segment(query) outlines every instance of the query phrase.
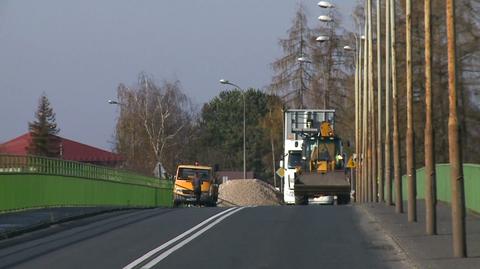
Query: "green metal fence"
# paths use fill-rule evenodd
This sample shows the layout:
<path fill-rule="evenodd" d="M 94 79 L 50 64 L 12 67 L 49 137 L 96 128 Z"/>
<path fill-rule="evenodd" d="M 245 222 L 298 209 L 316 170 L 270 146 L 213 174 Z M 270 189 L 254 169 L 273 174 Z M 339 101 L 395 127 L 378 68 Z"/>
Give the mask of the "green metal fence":
<path fill-rule="evenodd" d="M 465 187 L 465 191 L 466 207 L 469 209 L 480 213 L 480 165 L 474 164 L 464 164 L 463 166 Z M 451 202 L 450 172 L 450 164 L 436 164 L 437 196 L 437 200 L 445 202 Z M 424 199 L 425 191 L 424 184 L 425 176 L 425 172 L 424 168 L 421 168 L 416 171 L 417 181 L 416 183 L 417 187 L 417 199 Z M 401 178 L 403 182 L 402 187 L 403 199 L 407 201 L 407 179 L 405 175 Z M 392 184 L 393 192 L 393 196 L 395 196 L 395 191 L 394 184 Z"/>
<path fill-rule="evenodd" d="M 51 206 L 143 206 L 147 207 L 162 206 L 172 206 L 172 182 L 109 168 L 82 163 L 32 156 L 0 155 L 0 211 Z"/>

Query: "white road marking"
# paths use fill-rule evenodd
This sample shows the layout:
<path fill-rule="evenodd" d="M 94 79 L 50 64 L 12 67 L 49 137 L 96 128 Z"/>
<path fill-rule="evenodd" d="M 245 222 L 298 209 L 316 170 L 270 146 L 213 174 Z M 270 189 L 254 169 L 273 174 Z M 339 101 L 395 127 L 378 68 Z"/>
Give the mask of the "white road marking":
<path fill-rule="evenodd" d="M 230 208 L 228 209 L 223 211 L 205 220 L 188 230 L 179 235 L 158 247 L 150 251 L 144 255 L 122 268 L 125 269 L 131 269 L 143 262 L 160 251 L 193 232 L 199 228 L 200 227 L 220 216 L 225 214 L 235 209 L 236 208 Z"/>
<path fill-rule="evenodd" d="M 195 233 L 181 242 L 177 244 L 173 247 L 164 252 L 160 255 L 141 268 L 143 269 L 149 269 L 151 268 L 167 257 L 174 252 L 194 239 L 213 227 L 214 226 L 219 223 L 226 218 L 230 216 L 243 209 L 245 209 L 243 207 L 239 208 L 238 208 L 231 212 L 221 217 L 216 220 Z"/>

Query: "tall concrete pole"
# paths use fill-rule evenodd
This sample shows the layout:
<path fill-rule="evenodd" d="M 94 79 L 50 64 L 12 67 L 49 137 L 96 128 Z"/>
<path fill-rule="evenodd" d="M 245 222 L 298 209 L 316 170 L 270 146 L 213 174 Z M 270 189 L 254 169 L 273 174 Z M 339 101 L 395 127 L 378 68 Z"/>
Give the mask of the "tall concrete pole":
<path fill-rule="evenodd" d="M 465 226 L 465 205 L 464 182 L 461 149 L 461 145 L 457 112 L 456 65 L 456 55 L 455 10 L 455 0 L 446 0 L 447 48 L 448 46 L 448 73 L 449 105 L 448 133 L 449 149 L 449 156 L 451 167 L 451 192 L 452 234 L 453 252 L 455 257 L 466 257 L 467 253 Z"/>
<path fill-rule="evenodd" d="M 391 39 L 391 67 L 392 71 L 391 75 L 393 108 L 393 148 L 394 170 L 395 194 L 395 209 L 397 213 L 403 213 L 403 206 L 402 183 L 400 161 L 399 136 L 398 107 L 397 79 L 396 62 L 396 17 L 396 7 L 395 0 L 390 0 L 390 23 L 391 31 L 390 29 Z"/>
<path fill-rule="evenodd" d="M 361 113 L 360 115 L 361 105 L 360 101 L 361 89 L 360 85 L 361 83 L 361 40 L 359 40 L 360 36 L 356 40 L 357 45 L 356 56 L 356 70 L 355 74 L 356 78 L 356 94 L 355 98 L 356 102 L 356 108 L 355 112 L 356 116 L 356 125 L 357 127 L 355 131 L 356 137 L 356 186 L 355 201 L 360 203 L 361 199 L 361 190 L 360 192 L 361 184 L 361 175 L 360 177 L 361 169 L 361 162 L 360 158 L 361 154 Z"/>
<path fill-rule="evenodd" d="M 364 203 L 364 191 L 363 193 L 364 180 L 363 176 L 364 170 L 363 162 L 364 162 L 363 158 L 364 154 L 363 141 L 363 127 L 364 129 L 363 122 L 363 93 L 362 89 L 363 81 L 362 77 L 363 75 L 363 60 L 362 62 L 363 56 L 363 51 L 364 49 L 362 43 L 362 39 L 359 39 L 359 46 L 360 47 L 359 54 L 359 73 L 358 71 L 359 79 L 359 85 L 358 83 L 359 94 L 358 98 L 359 104 L 359 131 L 358 129 L 359 135 L 359 156 L 357 156 L 358 165 L 359 171 L 358 170 L 359 178 L 359 201 Z"/>
<path fill-rule="evenodd" d="M 378 115 L 377 120 L 378 124 L 377 131 L 377 174 L 379 203 L 384 201 L 383 160 L 383 156 L 382 145 L 383 141 L 382 136 L 382 72 L 381 49 L 381 0 L 376 0 L 376 17 L 377 21 L 376 30 L 376 34 L 377 38 L 376 42 L 377 46 L 377 93 L 377 111 Z"/>
<path fill-rule="evenodd" d="M 433 235 L 437 234 L 436 211 L 436 204 L 437 200 L 436 193 L 436 178 L 435 167 L 434 144 L 434 132 L 432 126 L 432 120 L 433 116 L 432 109 L 432 95 L 431 84 L 432 80 L 431 65 L 432 58 L 431 51 L 431 0 L 424 0 L 424 9 L 425 51 L 425 98 L 426 116 L 424 148 L 425 154 L 425 197 L 426 213 L 425 217 L 426 225 L 426 233 L 429 235 Z"/>
<path fill-rule="evenodd" d="M 411 0 L 406 0 L 406 84 L 407 106 L 407 120 L 406 143 L 406 150 L 407 160 L 406 167 L 408 193 L 408 222 L 417 222 L 416 201 L 416 182 L 415 159 L 414 137 L 413 114 L 413 97 L 412 74 L 412 56 L 411 31 L 412 33 L 411 24 Z"/>
<path fill-rule="evenodd" d="M 391 75 L 390 70 L 390 64 L 391 66 L 390 57 L 391 55 L 390 48 L 390 0 L 386 0 L 385 9 L 385 56 L 386 60 L 385 65 L 385 184 L 386 188 L 385 199 L 385 203 L 388 205 L 392 205 L 392 189 L 391 170 L 390 155 L 391 151 L 390 146 L 391 143 L 390 136 L 390 79 Z"/>
<path fill-rule="evenodd" d="M 360 117 L 359 110 L 360 106 L 359 99 L 359 92 L 360 76 L 359 71 L 360 65 L 359 61 L 361 51 L 360 47 L 359 36 L 355 33 L 355 148 L 356 157 L 355 176 L 355 202 L 357 202 L 357 195 L 359 195 L 358 186 L 359 188 L 359 163 L 360 141 L 359 143 L 360 135 L 359 131 L 360 127 L 360 123 L 359 121 Z"/>
<path fill-rule="evenodd" d="M 365 8 L 365 22 L 364 37 L 365 35 L 364 44 L 364 50 L 363 73 L 363 134 L 363 148 L 364 162 L 363 168 L 364 180 L 363 178 L 364 186 L 364 202 L 368 202 L 370 197 L 369 188 L 369 167 L 368 144 L 368 83 L 368 31 L 367 12 Z M 366 0 L 365 1 L 365 7 L 366 5 Z"/>
<path fill-rule="evenodd" d="M 359 101 L 359 82 L 360 84 L 359 71 L 360 66 L 359 63 L 359 56 L 360 52 L 359 43 L 359 36 L 355 33 L 356 48 L 355 53 L 355 152 L 356 156 L 355 181 L 355 202 L 359 202 L 359 180 L 360 182 L 359 174 L 360 170 L 359 165 L 360 144 L 359 139 L 360 141 L 360 135 L 359 131 L 360 127 L 359 116 L 359 110 L 360 106 Z M 357 24 L 357 29 L 359 28 Z"/>
<path fill-rule="evenodd" d="M 246 170 L 246 106 L 245 93 L 246 92 L 242 91 L 243 95 L 243 171 L 244 179 L 247 179 Z"/>
<path fill-rule="evenodd" d="M 376 139 L 375 112 L 374 93 L 373 62 L 373 41 L 372 18 L 372 0 L 368 0 L 368 5 L 367 9 L 368 13 L 368 51 L 368 67 L 369 71 L 368 75 L 369 99 L 369 111 L 370 120 L 369 124 L 370 134 L 370 141 L 369 145 L 370 153 L 370 182 L 371 202 L 377 201 L 376 162 Z"/>

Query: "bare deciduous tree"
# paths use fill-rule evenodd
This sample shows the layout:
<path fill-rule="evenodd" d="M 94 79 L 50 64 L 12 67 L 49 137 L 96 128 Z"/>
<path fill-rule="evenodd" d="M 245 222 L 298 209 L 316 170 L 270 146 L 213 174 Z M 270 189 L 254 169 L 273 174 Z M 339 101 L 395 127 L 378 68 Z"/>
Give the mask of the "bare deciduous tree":
<path fill-rule="evenodd" d="M 310 84 L 312 76 L 312 72 L 308 68 L 310 65 L 297 59 L 303 56 L 308 62 L 312 49 L 311 41 L 313 37 L 312 30 L 308 27 L 306 14 L 302 6 L 299 7 L 292 22 L 291 28 L 287 31 L 288 37 L 284 39 L 280 39 L 279 43 L 285 55 L 273 62 L 272 66 L 275 73 L 272 80 L 271 88 L 277 95 L 282 96 L 283 100 L 289 105 L 298 108 L 305 108 L 305 98 L 306 92 L 310 90 Z"/>
<path fill-rule="evenodd" d="M 118 99 L 121 106 L 121 113 L 117 125 L 117 150 L 127 157 L 127 166 L 147 173 L 152 171 L 158 161 L 172 174 L 175 169 L 176 164 L 180 158 L 177 153 L 182 152 L 185 143 L 181 143 L 184 138 L 189 136 L 193 122 L 193 111 L 191 102 L 182 91 L 178 81 L 172 82 L 165 81 L 159 86 L 143 72 L 140 76 L 136 87 L 130 88 L 120 83 L 118 90 Z"/>

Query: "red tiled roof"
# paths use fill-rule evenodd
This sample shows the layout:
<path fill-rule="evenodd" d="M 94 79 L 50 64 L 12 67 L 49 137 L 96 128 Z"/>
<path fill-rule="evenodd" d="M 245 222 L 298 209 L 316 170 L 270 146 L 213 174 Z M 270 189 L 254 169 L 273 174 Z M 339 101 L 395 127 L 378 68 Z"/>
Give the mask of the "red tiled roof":
<path fill-rule="evenodd" d="M 31 138 L 30 133 L 25 133 L 27 134 L 22 135 L 0 145 L 1 154 L 2 153 L 4 153 L 18 155 L 26 155 L 28 151 L 28 149 L 27 148 L 31 140 Z"/>
<path fill-rule="evenodd" d="M 124 159 L 121 155 L 97 148 L 71 140 L 57 136 L 61 142 L 62 159 L 83 162 L 102 162 L 123 161 Z M 19 155 L 24 155 L 28 154 L 28 147 L 31 141 L 31 137 L 30 133 L 27 133 L 0 145 L 0 151 L 3 153 Z"/>

